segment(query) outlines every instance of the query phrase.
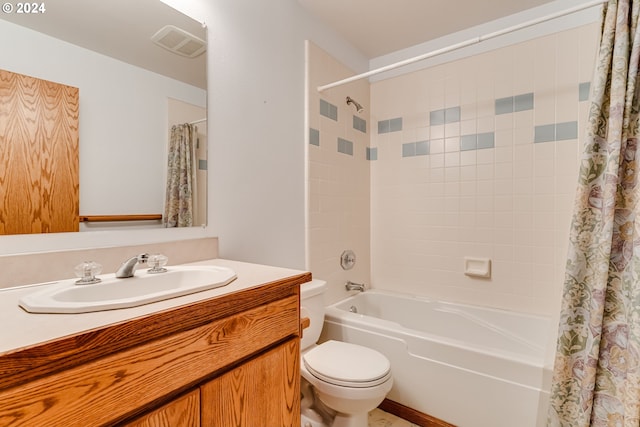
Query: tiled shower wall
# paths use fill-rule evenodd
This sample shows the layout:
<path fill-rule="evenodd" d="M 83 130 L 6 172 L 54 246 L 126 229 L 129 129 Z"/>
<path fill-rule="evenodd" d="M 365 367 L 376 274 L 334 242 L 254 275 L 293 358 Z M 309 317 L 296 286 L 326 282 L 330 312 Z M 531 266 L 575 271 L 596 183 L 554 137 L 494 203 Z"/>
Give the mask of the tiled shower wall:
<path fill-rule="evenodd" d="M 369 168 L 371 152 L 368 146 L 371 132 L 369 118 L 370 107 L 369 96 L 369 83 L 363 80 L 318 93 L 316 87 L 356 74 L 309 41 L 307 48 L 309 97 L 308 113 L 309 117 L 308 172 L 309 207 L 308 238 L 308 266 L 314 277 L 328 281 L 328 290 L 324 301 L 329 304 L 346 296 L 344 285 L 347 280 L 370 285 L 370 191 Z M 340 257 L 344 250 L 353 250 L 356 255 L 356 265 L 350 270 L 343 270 L 340 264 Z M 364 106 L 364 111 L 358 114 L 354 106 L 345 104 L 348 95 Z"/>
<path fill-rule="evenodd" d="M 434 298 L 535 313 L 552 314 L 558 310 L 563 280 L 569 224 L 576 186 L 580 145 L 587 115 L 589 85 L 592 78 L 599 28 L 597 24 L 591 24 L 375 83 L 371 84 L 371 150 L 378 156 L 369 162 L 371 174 L 371 270 L 373 287 L 419 294 Z M 492 262 L 491 279 L 472 278 L 464 274 L 464 257 L 490 258 Z"/>

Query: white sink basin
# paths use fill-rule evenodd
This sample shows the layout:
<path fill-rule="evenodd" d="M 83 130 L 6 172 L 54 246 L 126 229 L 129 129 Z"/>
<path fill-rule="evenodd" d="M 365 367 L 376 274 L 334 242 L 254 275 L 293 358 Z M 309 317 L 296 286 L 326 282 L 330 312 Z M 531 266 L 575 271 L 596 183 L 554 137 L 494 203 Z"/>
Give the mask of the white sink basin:
<path fill-rule="evenodd" d="M 227 285 L 236 278 L 235 272 L 229 268 L 214 266 L 167 266 L 167 272 L 150 274 L 145 270 L 139 269 L 133 277 L 121 279 L 112 274 L 98 275 L 103 280 L 98 284 L 76 285 L 76 279 L 70 279 L 48 285 L 42 290 L 23 296 L 18 304 L 30 313 L 82 313 L 124 308 L 128 308 L 186 295 Z"/>

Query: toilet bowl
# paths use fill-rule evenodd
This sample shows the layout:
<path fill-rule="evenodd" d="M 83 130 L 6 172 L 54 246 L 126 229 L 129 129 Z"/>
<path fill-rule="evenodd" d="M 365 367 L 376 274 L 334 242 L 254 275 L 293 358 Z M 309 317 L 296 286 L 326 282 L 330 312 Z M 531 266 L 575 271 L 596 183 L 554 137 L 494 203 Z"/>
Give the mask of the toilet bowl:
<path fill-rule="evenodd" d="M 393 382 L 389 360 L 382 354 L 372 349 L 354 344 L 332 340 L 317 345 L 324 319 L 324 304 L 323 295 L 326 288 L 326 282 L 317 280 L 301 285 L 301 316 L 310 318 L 310 327 L 304 330 L 301 345 L 302 409 L 302 427 L 330 426 L 335 427 L 367 427 L 368 412 L 380 404 L 392 387 Z"/>

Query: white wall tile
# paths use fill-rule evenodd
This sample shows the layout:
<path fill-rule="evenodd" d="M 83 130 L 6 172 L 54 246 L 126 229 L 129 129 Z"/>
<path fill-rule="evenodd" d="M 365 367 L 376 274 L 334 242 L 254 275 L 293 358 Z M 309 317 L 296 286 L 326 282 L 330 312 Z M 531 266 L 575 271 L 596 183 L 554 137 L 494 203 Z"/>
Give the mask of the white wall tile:
<path fill-rule="evenodd" d="M 423 294 L 431 297 L 547 314 L 558 305 L 548 301 L 558 295 L 563 273 L 566 242 L 558 236 L 567 236 L 577 176 L 579 155 L 579 141 L 534 143 L 534 126 L 577 120 L 581 136 L 589 102 L 579 102 L 577 92 L 579 83 L 590 81 L 597 38 L 598 24 L 589 25 L 439 66 L 372 84 L 372 107 L 374 116 L 379 114 L 378 105 L 389 105 L 394 90 L 378 91 L 376 87 L 382 83 L 387 87 L 405 80 L 428 87 L 427 100 L 421 100 L 433 110 L 460 105 L 461 122 L 429 127 L 430 152 L 422 161 L 429 159 L 429 167 L 422 175 L 416 172 L 414 158 L 398 161 L 399 151 L 390 154 L 397 158 L 380 158 L 371 170 L 373 204 L 371 214 L 374 233 L 383 234 L 387 240 L 372 240 L 372 279 L 376 286 Z M 462 258 L 475 250 L 490 253 L 494 261 L 494 278 L 480 285 L 461 274 Z M 534 93 L 534 109 L 495 116 L 495 98 Z M 494 132 L 494 149 L 461 151 L 451 137 Z M 408 242 L 420 242 L 421 251 L 432 254 L 427 263 L 419 255 L 408 260 L 396 254 Z M 421 199 L 410 206 L 425 209 L 427 225 L 417 226 L 406 199 Z M 378 185 L 386 180 L 408 191 L 401 196 Z M 404 89 L 397 93 L 409 98 L 425 95 L 412 94 Z M 388 117 L 399 116 L 383 108 Z M 458 70 L 474 70 L 467 74 Z"/>
<path fill-rule="evenodd" d="M 370 259 L 370 166 L 365 157 L 365 147 L 369 145 L 369 136 L 377 131 L 377 123 L 372 123 L 370 117 L 370 87 L 366 81 L 359 81 L 320 95 L 314 90 L 310 90 L 309 101 L 311 105 L 319 103 L 320 96 L 338 107 L 338 122 L 324 117 L 319 117 L 320 147 L 309 146 L 309 266 L 315 278 L 328 280 L 327 302 L 335 301 L 347 295 L 342 285 L 347 280 L 369 283 L 371 270 Z M 309 76 L 318 80 L 309 82 L 313 89 L 322 82 L 335 80 L 353 73 L 318 47 L 310 43 L 310 68 L 315 71 Z M 353 110 L 343 101 L 348 94 L 365 106 L 365 112 L 358 116 L 367 121 L 368 135 L 353 129 Z M 347 249 L 355 250 L 357 257 L 356 267 L 348 272 L 340 268 L 339 259 L 341 252 Z M 337 141 L 339 137 L 354 142 L 353 156 L 337 152 Z M 387 146 L 401 143 L 402 131 L 396 135 L 375 139 L 375 144 L 381 143 L 380 152 Z M 386 119 L 390 118 L 387 114 L 395 113 L 398 107 L 392 103 L 388 110 L 379 109 L 375 112 Z M 394 93 L 396 86 L 383 84 L 375 90 L 384 94 Z M 417 131 L 411 130 L 408 137 L 416 137 Z M 416 117 L 412 123 L 417 125 L 420 120 Z M 310 108 L 310 115 L 317 110 Z"/>
<path fill-rule="evenodd" d="M 369 107 L 366 113 L 369 134 L 360 139 L 357 131 L 350 130 L 351 112 L 338 123 L 315 117 L 311 123 L 319 123 L 321 147 L 310 147 L 310 187 L 311 267 L 315 276 L 331 280 L 330 302 L 344 294 L 338 287 L 348 274 L 336 268 L 339 252 L 346 246 L 356 247 L 364 260 L 355 275 L 377 287 L 421 294 L 434 298 L 547 314 L 556 309 L 562 284 L 568 232 L 579 162 L 579 140 L 534 143 L 534 126 L 576 120 L 581 138 L 589 103 L 577 101 L 578 84 L 591 79 L 599 25 L 593 24 L 375 83 L 344 87 L 345 92 L 355 90 Z M 493 259 L 494 278 L 480 283 L 462 275 L 463 256 L 485 254 Z M 534 92 L 534 109 L 495 116 L 495 99 Z M 494 132 L 494 148 L 460 152 L 459 136 Z M 460 106 L 461 121 L 444 125 L 430 125 L 429 111 Z M 429 155 L 402 158 L 402 143 L 430 140 Z M 403 131 L 377 135 L 377 120 L 403 117 Z M 345 134 L 354 140 L 354 157 L 335 154 L 335 138 Z M 340 64 L 333 64 L 312 74 L 325 81 L 333 80 L 333 74 L 348 73 Z M 378 148 L 377 161 L 355 161 L 355 153 L 367 145 Z M 335 103 L 342 110 L 345 93 L 338 92 Z M 334 61 L 318 49 L 323 64 Z"/>

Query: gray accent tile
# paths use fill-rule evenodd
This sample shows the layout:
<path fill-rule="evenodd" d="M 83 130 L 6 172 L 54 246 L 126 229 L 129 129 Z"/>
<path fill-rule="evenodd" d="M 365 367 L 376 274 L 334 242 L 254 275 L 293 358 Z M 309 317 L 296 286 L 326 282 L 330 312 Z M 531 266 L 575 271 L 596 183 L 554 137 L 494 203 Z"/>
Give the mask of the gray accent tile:
<path fill-rule="evenodd" d="M 371 147 L 373 148 L 367 147 L 366 150 L 366 159 L 369 160 L 377 160 L 377 147 Z"/>
<path fill-rule="evenodd" d="M 403 124 L 403 120 L 400 116 L 400 118 L 389 119 L 389 120 L 378 121 L 378 132 L 379 134 L 392 132 L 401 131 Z"/>
<path fill-rule="evenodd" d="M 534 143 L 537 143 L 553 141 L 555 140 L 555 131 L 556 127 L 555 124 L 550 124 L 548 125 L 544 125 L 536 126 L 535 128 Z"/>
<path fill-rule="evenodd" d="M 402 157 L 412 157 L 416 155 L 416 144 L 414 143 L 405 143 L 403 144 L 402 145 Z"/>
<path fill-rule="evenodd" d="M 460 151 L 464 151 L 475 150 L 477 149 L 477 137 L 476 133 L 471 135 L 465 135 L 461 136 L 460 141 Z"/>
<path fill-rule="evenodd" d="M 530 110 L 534 108 L 534 95 L 535 94 L 531 93 L 524 94 L 518 95 L 514 97 L 514 111 L 518 112 L 519 111 L 523 111 Z"/>
<path fill-rule="evenodd" d="M 445 111 L 446 110 L 443 109 L 439 110 L 435 110 L 430 112 L 430 125 L 441 125 L 445 123 Z"/>
<path fill-rule="evenodd" d="M 326 101 L 322 99 L 320 99 L 320 114 L 323 116 L 328 117 L 329 115 L 329 103 Z"/>
<path fill-rule="evenodd" d="M 337 121 L 337 107 L 334 105 L 322 99 L 320 101 L 320 113 L 321 115 L 331 119 Z"/>
<path fill-rule="evenodd" d="M 342 138 L 338 138 L 337 143 L 338 143 L 338 147 L 337 151 L 344 154 L 353 155 L 353 142 L 346 140 Z"/>
<path fill-rule="evenodd" d="M 504 98 L 500 98 L 495 100 L 495 114 L 498 115 L 512 113 L 514 110 L 514 97 L 506 97 Z"/>
<path fill-rule="evenodd" d="M 390 119 L 390 126 L 389 131 L 392 132 L 401 131 L 403 126 L 403 121 L 401 117 L 399 118 Z"/>
<path fill-rule="evenodd" d="M 493 148 L 494 146 L 494 134 L 495 133 L 491 132 L 489 133 L 485 133 L 477 134 L 477 149 L 482 149 Z"/>
<path fill-rule="evenodd" d="M 390 128 L 390 121 L 388 120 L 384 120 L 382 121 L 378 121 L 378 134 L 388 133 Z"/>
<path fill-rule="evenodd" d="M 337 114 L 337 106 L 333 105 L 334 104 L 329 104 L 329 118 L 333 119 L 333 120 L 337 121 L 338 117 Z"/>
<path fill-rule="evenodd" d="M 419 141 L 415 143 L 416 147 L 415 152 L 416 155 L 428 155 L 429 153 L 429 141 Z"/>
<path fill-rule="evenodd" d="M 353 118 L 353 128 L 360 131 L 364 133 L 366 133 L 366 120 L 363 119 L 354 115 Z"/>
<path fill-rule="evenodd" d="M 573 122 L 556 123 L 556 140 L 561 140 L 578 139 L 578 121 L 571 121 Z"/>
<path fill-rule="evenodd" d="M 311 145 L 320 146 L 320 141 L 319 130 L 313 128 L 309 128 L 309 142 Z"/>
<path fill-rule="evenodd" d="M 461 113 L 460 112 L 460 107 L 458 106 L 459 107 L 455 107 L 447 108 L 445 111 L 445 123 L 450 123 L 459 122 L 460 120 Z"/>
<path fill-rule="evenodd" d="M 206 159 L 199 159 L 198 162 L 198 169 L 201 170 L 207 170 L 208 168 L 208 164 Z"/>
<path fill-rule="evenodd" d="M 586 101 L 589 99 L 590 91 L 590 82 L 584 82 L 579 84 L 579 101 Z"/>

